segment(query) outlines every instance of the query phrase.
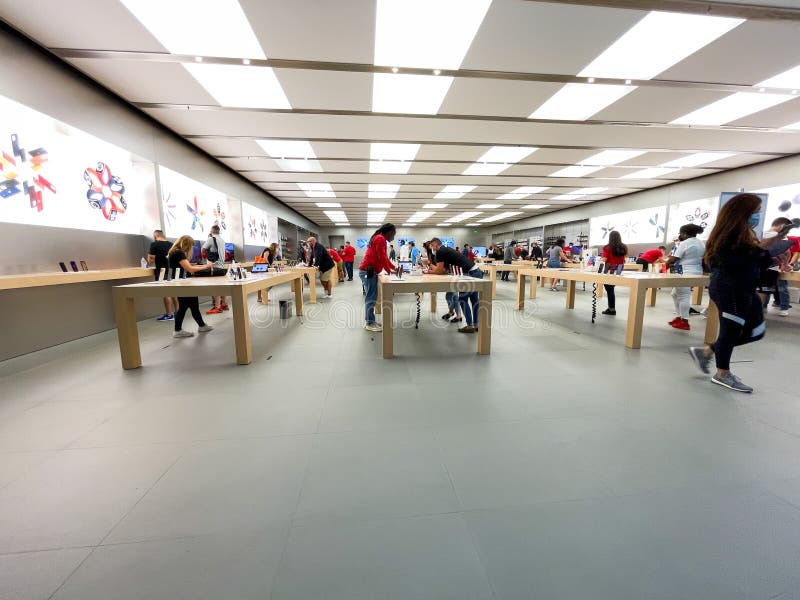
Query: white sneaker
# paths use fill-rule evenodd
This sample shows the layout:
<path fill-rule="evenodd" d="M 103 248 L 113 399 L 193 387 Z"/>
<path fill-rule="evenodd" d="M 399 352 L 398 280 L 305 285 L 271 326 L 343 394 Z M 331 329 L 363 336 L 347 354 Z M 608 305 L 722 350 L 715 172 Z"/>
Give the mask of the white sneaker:
<path fill-rule="evenodd" d="M 372 323 L 365 326 L 365 330 L 376 333 L 378 332 L 382 332 L 382 327 L 380 324 L 376 323 Z"/>
<path fill-rule="evenodd" d="M 779 316 L 785 317 L 789 316 L 789 311 L 787 310 L 779 310 L 778 313 Z"/>
<path fill-rule="evenodd" d="M 332 298 L 332 294 L 327 294 L 325 295 L 326 299 L 330 299 Z"/>
<path fill-rule="evenodd" d="M 202 325 L 204 326 L 200 326 L 198 330 L 200 332 L 209 332 L 213 330 L 214 329 L 212 326 L 208 325 Z"/>
<path fill-rule="evenodd" d="M 178 331 L 174 331 L 173 334 L 173 338 L 182 338 L 193 337 L 195 333 L 188 331 L 184 330 L 180 330 Z"/>

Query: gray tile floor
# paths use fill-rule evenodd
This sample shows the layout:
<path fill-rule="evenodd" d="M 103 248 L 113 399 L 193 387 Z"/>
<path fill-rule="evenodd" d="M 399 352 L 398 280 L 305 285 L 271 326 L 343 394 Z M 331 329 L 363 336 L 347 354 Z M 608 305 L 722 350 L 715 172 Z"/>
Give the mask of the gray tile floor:
<path fill-rule="evenodd" d="M 217 330 L 199 338 L 172 340 L 171 325 L 148 321 L 140 326 L 145 367 L 129 373 L 121 370 L 113 331 L 0 364 L 0 599 L 399 599 L 784 599 L 800 598 L 800 406 L 795 362 L 800 316 L 770 318 L 766 341 L 735 352 L 735 371 L 758 391 L 739 397 L 711 384 L 694 371 L 684 348 L 702 337 L 703 322 L 697 317 L 692 333 L 676 332 L 664 325 L 673 315 L 666 290 L 647 313 L 643 350 L 624 349 L 624 319 L 601 317 L 594 326 L 589 321 L 590 292 L 579 292 L 576 311 L 563 310 L 563 293 L 543 292 L 522 314 L 512 310 L 514 282 L 498 284 L 491 357 L 475 356 L 475 340 L 428 314 L 426 297 L 421 328 L 396 332 L 397 359 L 380 359 L 380 339 L 361 330 L 361 292 L 357 282 L 337 287 L 335 300 L 308 307 L 305 323 L 277 321 L 277 305 L 252 306 L 254 361 L 249 367 L 235 366 L 229 315 L 210 317 Z M 413 302 L 400 297 L 398 320 L 412 319 Z M 627 306 L 625 290 L 618 291 L 621 314 Z"/>

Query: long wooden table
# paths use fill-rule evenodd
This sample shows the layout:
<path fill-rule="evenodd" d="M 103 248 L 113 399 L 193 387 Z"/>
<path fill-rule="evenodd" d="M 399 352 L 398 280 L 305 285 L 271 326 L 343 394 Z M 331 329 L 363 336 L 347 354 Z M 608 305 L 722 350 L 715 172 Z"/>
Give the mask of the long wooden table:
<path fill-rule="evenodd" d="M 532 287 L 535 288 L 535 277 L 563 279 L 567 281 L 566 298 L 566 309 L 574 309 L 576 282 L 580 281 L 585 282 L 621 286 L 630 288 L 625 346 L 634 349 L 641 348 L 644 310 L 648 290 L 663 287 L 702 287 L 708 284 L 709 279 L 707 275 L 687 275 L 627 272 L 617 275 L 572 269 L 525 269 L 518 271 L 517 300 L 517 310 L 523 310 L 525 301 L 525 287 L 527 278 L 532 278 Z M 716 341 L 718 322 L 715 306 L 712 301 L 709 305 L 704 339 L 707 344 Z"/>
<path fill-rule="evenodd" d="M 436 292 L 462 292 L 475 291 L 479 292 L 477 348 L 478 354 L 486 355 L 490 354 L 491 342 L 492 303 L 491 298 L 491 281 L 484 279 L 479 279 L 467 276 L 433 275 L 405 276 L 399 281 L 394 275 L 379 275 L 379 296 L 375 312 L 383 314 L 383 356 L 386 360 L 394 356 L 393 342 L 394 338 L 394 295 L 405 293 L 415 294 L 420 293 L 430 293 L 435 297 Z"/>
<path fill-rule="evenodd" d="M 285 267 L 285 270 L 302 273 L 309 276 L 309 304 L 316 304 L 317 300 L 316 285 L 316 276 L 318 269 L 315 267 L 311 267 L 300 265 Z M 303 277 L 301 277 L 301 281 L 305 281 Z"/>
<path fill-rule="evenodd" d="M 491 264 L 478 264 L 479 268 L 485 273 L 488 273 L 492 286 L 492 299 L 496 299 L 496 285 L 498 272 L 512 272 L 516 273 L 519 269 L 526 268 L 532 268 L 529 266 L 521 265 L 513 263 L 509 264 L 499 263 L 495 263 Z"/>
<path fill-rule="evenodd" d="M 250 274 L 245 280 L 231 281 L 226 277 L 203 277 L 115 286 L 112 291 L 122 365 L 124 369 L 135 369 L 142 365 L 135 306 L 135 299 L 144 297 L 231 296 L 236 356 L 237 364 L 248 364 L 252 362 L 251 338 L 247 299 L 249 294 L 283 284 L 290 283 L 295 297 L 295 308 L 298 317 L 303 315 L 302 272 L 298 271 L 285 271 L 280 273 Z"/>
<path fill-rule="evenodd" d="M 102 281 L 129 279 L 153 279 L 154 268 L 129 267 L 122 268 L 69 272 L 34 273 L 14 275 L 0 275 L 0 290 L 61 285 Z"/>

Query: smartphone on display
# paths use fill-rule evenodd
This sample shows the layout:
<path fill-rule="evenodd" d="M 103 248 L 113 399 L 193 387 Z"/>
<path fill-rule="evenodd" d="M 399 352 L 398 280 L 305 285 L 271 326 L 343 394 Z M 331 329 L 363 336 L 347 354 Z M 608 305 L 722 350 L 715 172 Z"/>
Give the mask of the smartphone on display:
<path fill-rule="evenodd" d="M 88 267 L 86 262 L 82 260 L 80 262 L 81 269 L 84 271 L 88 271 Z"/>
<path fill-rule="evenodd" d="M 79 270 L 75 261 L 70 261 L 70 265 L 72 269 L 74 272 L 78 272 Z"/>
<path fill-rule="evenodd" d="M 68 270 L 65 263 L 63 262 L 59 262 L 59 265 L 62 271 L 64 272 L 68 272 Z"/>

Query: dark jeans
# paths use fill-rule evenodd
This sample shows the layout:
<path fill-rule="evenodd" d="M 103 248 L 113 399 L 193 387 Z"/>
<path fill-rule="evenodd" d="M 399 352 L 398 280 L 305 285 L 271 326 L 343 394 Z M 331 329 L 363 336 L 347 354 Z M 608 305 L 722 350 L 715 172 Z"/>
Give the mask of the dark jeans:
<path fill-rule="evenodd" d="M 347 276 L 347 281 L 352 281 L 353 279 L 354 267 L 354 263 L 352 262 L 345 262 L 344 265 Z"/>
<path fill-rule="evenodd" d="M 729 370 L 730 366 L 730 361 L 734 347 L 757 341 L 763 338 L 765 331 L 765 323 L 763 317 L 763 308 L 759 296 L 754 292 L 735 291 L 735 286 L 720 286 L 712 284 L 709 288 L 710 299 L 716 304 L 719 312 L 719 330 L 718 339 L 710 346 L 715 354 L 716 365 L 718 369 Z"/>
<path fill-rule="evenodd" d="M 477 326 L 479 293 L 475 291 L 471 292 L 459 292 L 459 301 L 464 318 L 467 326 Z M 483 273 L 479 268 L 474 271 L 470 271 L 467 275 L 474 278 L 483 279 Z"/>
<path fill-rule="evenodd" d="M 608 309 L 615 310 L 615 286 L 613 285 L 604 284 L 604 288 L 607 296 L 608 305 Z"/>
<path fill-rule="evenodd" d="M 378 290 L 378 278 L 376 274 L 371 277 L 367 277 L 367 271 L 359 270 L 359 276 L 362 282 L 365 292 L 365 319 L 367 324 L 371 324 L 376 322 L 375 313 L 375 305 L 377 300 Z"/>
<path fill-rule="evenodd" d="M 191 311 L 192 316 L 197 324 L 201 327 L 205 325 L 199 306 L 199 301 L 198 297 L 178 297 L 179 306 L 175 314 L 174 325 L 174 331 L 181 331 L 183 322 L 187 310 Z"/>
<path fill-rule="evenodd" d="M 508 281 L 509 279 L 510 271 L 504 271 L 500 273 L 501 280 L 504 281 Z M 513 262 L 509 260 L 504 260 L 504 264 L 510 264 Z"/>
<path fill-rule="evenodd" d="M 649 268 L 650 264 L 645 260 L 641 258 L 637 258 L 636 260 L 636 264 L 638 264 L 642 266 L 642 271 L 647 272 Z"/>

